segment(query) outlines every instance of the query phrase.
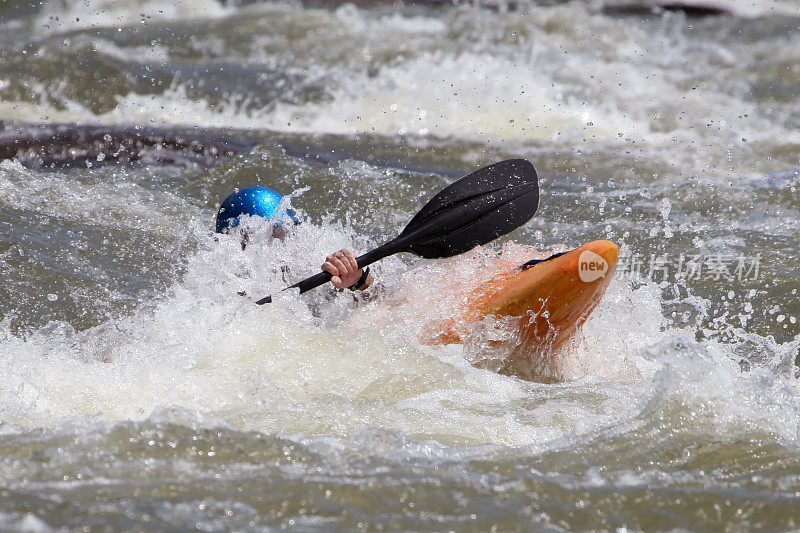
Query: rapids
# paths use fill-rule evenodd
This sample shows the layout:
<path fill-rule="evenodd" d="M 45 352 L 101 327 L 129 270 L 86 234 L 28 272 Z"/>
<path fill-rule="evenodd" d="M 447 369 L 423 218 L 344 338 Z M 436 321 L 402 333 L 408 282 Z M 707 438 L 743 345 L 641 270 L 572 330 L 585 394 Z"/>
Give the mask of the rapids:
<path fill-rule="evenodd" d="M 729 14 L 697 18 L 680 11 L 618 17 L 592 3 L 551 1 L 449 6 L 308 7 L 296 2 L 16 0 L 0 5 L 0 118 L 8 129 L 38 123 L 193 132 L 208 139 L 243 139 L 226 157 L 210 160 L 155 158 L 152 165 L 106 165 L 102 144 L 76 168 L 31 167 L 15 156 L 0 163 L 0 529 L 6 530 L 327 530 L 790 530 L 800 525 L 799 249 L 800 211 L 800 4 L 794 1 L 713 2 Z M 554 384 L 525 381 L 471 365 L 499 356 L 488 347 L 504 329 L 489 322 L 465 345 L 428 346 L 418 336 L 446 302 L 434 283 L 443 277 L 470 285 L 490 277 L 489 256 L 518 243 L 557 253 L 598 238 L 620 243 L 623 257 L 606 296 L 565 352 L 565 380 Z M 430 261 L 399 255 L 375 264 L 374 271 L 389 296 L 357 305 L 348 293 L 283 294 L 267 307 L 252 302 L 318 270 L 325 254 L 345 246 L 361 253 L 396 235 L 425 201 L 455 177 L 510 156 L 530 159 L 542 178 L 541 208 L 528 225 L 466 257 Z M 264 225 L 252 220 L 253 238 L 244 252 L 236 236 L 212 234 L 215 208 L 235 187 L 264 184 L 283 192 L 304 219 L 287 242 L 272 241 Z M 420 296 L 402 305 L 404 290 Z"/>

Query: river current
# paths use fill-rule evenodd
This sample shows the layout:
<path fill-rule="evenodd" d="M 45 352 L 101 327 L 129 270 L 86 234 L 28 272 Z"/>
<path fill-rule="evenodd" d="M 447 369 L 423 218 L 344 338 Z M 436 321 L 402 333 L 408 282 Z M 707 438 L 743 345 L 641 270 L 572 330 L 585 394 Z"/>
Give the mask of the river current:
<path fill-rule="evenodd" d="M 800 302 L 800 195 L 800 1 L 713 2 L 725 12 L 699 18 L 684 10 L 605 9 L 600 1 L 400 6 L 389 3 L 83 0 L 11 1 L 0 4 L 0 120 L 9 136 L 27 136 L 43 123 L 133 132 L 137 127 L 240 140 L 248 147 L 208 165 L 191 160 L 111 165 L 102 150 L 76 165 L 33 165 L 20 154 L 0 162 L 0 530 L 313 530 L 512 531 L 516 530 L 781 531 L 800 528 Z M 621 245 L 621 263 L 603 301 L 566 350 L 563 380 L 554 384 L 526 381 L 472 366 L 489 355 L 494 326 L 466 345 L 428 346 L 417 340 L 434 309 L 436 278 L 471 284 L 487 279 L 491 254 L 519 243 L 556 253 L 600 238 Z M 422 260 L 402 253 L 372 267 L 389 292 L 413 287 L 427 298 L 401 306 L 391 297 L 355 306 L 349 293 L 284 294 L 268 307 L 253 301 L 317 271 L 325 255 L 344 246 L 362 253 L 395 236 L 430 197 L 454 179 L 491 162 L 518 157 L 532 161 L 542 187 L 540 211 L 527 225 L 494 243 L 450 260 Z M 274 241 L 257 221 L 245 251 L 236 236 L 213 234 L 215 208 L 233 189 L 260 183 L 285 193 L 303 220 L 287 242 Z"/>

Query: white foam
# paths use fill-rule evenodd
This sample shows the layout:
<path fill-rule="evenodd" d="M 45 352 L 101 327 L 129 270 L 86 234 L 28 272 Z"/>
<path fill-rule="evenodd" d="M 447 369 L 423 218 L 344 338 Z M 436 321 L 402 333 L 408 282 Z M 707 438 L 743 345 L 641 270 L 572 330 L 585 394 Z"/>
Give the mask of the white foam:
<path fill-rule="evenodd" d="M 6 528 L 10 531 L 15 531 L 21 533 L 49 533 L 57 531 L 57 530 L 31 512 L 23 515 L 11 515 L 4 513 L 0 513 L 0 527 Z"/>
<path fill-rule="evenodd" d="M 113 228 L 135 229 L 169 236 L 175 233 L 166 225 L 178 211 L 185 216 L 191 214 L 191 207 L 173 193 L 163 188 L 148 189 L 136 183 L 131 177 L 136 171 L 122 168 L 117 170 L 110 176 L 104 173 L 99 181 L 81 181 L 73 179 L 68 175 L 43 173 L 27 169 L 15 160 L 0 161 L 0 202 L 23 209 L 64 220 L 78 221 Z M 194 216 L 200 216 L 198 211 L 194 211 Z"/>
<path fill-rule="evenodd" d="M 349 322 L 350 293 L 325 301 L 324 289 L 302 299 L 283 292 L 270 306 L 256 307 L 252 301 L 316 271 L 324 253 L 346 246 L 366 250 L 343 226 L 303 224 L 287 244 L 271 242 L 265 231 L 257 232 L 244 252 L 236 236 L 209 236 L 207 212 L 166 192 L 135 186 L 120 169 L 117 180 L 88 184 L 60 174 L 39 174 L 8 161 L 0 164 L 0 201 L 66 219 L 165 233 L 189 231 L 200 249 L 189 257 L 185 273 L 160 300 L 145 303 L 130 316 L 82 332 L 55 322 L 25 339 L 12 335 L 7 323 L 0 326 L 0 432 L 62 423 L 154 419 L 195 427 L 223 424 L 271 432 L 348 437 L 375 425 L 411 439 L 433 439 L 448 443 L 566 446 L 605 427 L 624 429 L 645 417 L 694 413 L 698 428 L 735 436 L 762 430 L 796 441 L 800 409 L 792 359 L 798 346 L 758 338 L 771 362 L 748 373 L 739 371 L 737 346 L 711 340 L 695 341 L 695 331 L 671 327 L 662 320 L 662 296 L 653 284 L 636 290 L 617 279 L 570 349 L 566 384 L 531 384 L 469 365 L 488 354 L 474 346 L 425 347 L 417 337 L 456 293 L 430 289 L 430 280 L 446 276 L 451 283 L 471 285 L 491 275 L 490 261 L 478 251 L 450 262 L 431 262 L 411 273 L 395 258 L 376 266 L 376 274 L 400 293 L 362 308 Z M 190 125 L 349 134 L 364 132 L 493 141 L 505 147 L 545 143 L 626 149 L 635 142 L 699 168 L 716 165 L 739 136 L 777 145 L 797 138 L 797 131 L 763 117 L 742 122 L 738 116 L 758 111 L 739 81 L 684 88 L 709 56 L 719 70 L 731 67 L 733 51 L 711 44 L 696 49 L 683 32 L 679 17 L 654 36 L 572 5 L 492 20 L 529 37 L 515 41 L 477 33 L 469 11 L 447 19 L 393 15 L 379 19 L 381 40 L 437 39 L 452 31 L 450 47 L 422 47 L 394 60 L 365 67 L 361 40 L 376 21 L 368 12 L 346 7 L 332 14 L 314 12 L 359 50 L 343 47 L 346 60 L 308 68 L 331 73 L 329 99 L 256 108 L 241 105 L 248 95 L 232 95 L 220 105 L 189 97 L 184 84 L 176 81 L 161 95 L 126 94 L 111 112 L 95 116 L 83 104 L 34 86 L 43 96 L 43 104 L 1 103 L 3 117 L 84 122 Z M 98 41 L 103 54 L 131 61 L 137 51 Z M 365 178 L 371 169 L 345 161 L 341 172 Z M 591 48 L 582 37 L 587 27 L 601 35 Z M 746 150 L 730 167 L 751 169 Z M 132 4 L 119 4 L 123 21 L 133 13 Z M 489 325 L 481 334 L 503 335 L 502 327 Z M 280 266 L 285 261 L 293 271 L 284 280 Z M 767 221 L 792 230 L 796 222 Z M 148 61 L 163 61 L 158 49 Z M 688 221 L 696 231 L 706 223 Z M 64 12 L 84 4 L 69 3 Z M 179 222 L 170 213 L 183 212 Z"/>
<path fill-rule="evenodd" d="M 707 5 L 726 9 L 737 15 L 747 17 L 774 16 L 800 16 L 800 6 L 795 2 L 791 0 L 715 0 Z"/>
<path fill-rule="evenodd" d="M 796 57 L 796 44 L 777 38 L 748 44 L 744 49 L 688 34 L 686 17 L 668 16 L 655 29 L 593 14 L 575 3 L 528 12 L 491 14 L 475 10 L 451 10 L 428 16 L 387 15 L 345 6 L 332 13 L 321 11 L 283 11 L 277 15 L 290 26 L 301 18 L 317 30 L 296 43 L 301 50 L 317 39 L 330 48 L 325 54 L 297 55 L 295 69 L 309 80 L 324 81 L 326 95 L 321 99 L 294 98 L 296 87 L 286 87 L 287 98 L 257 107 L 249 94 L 230 94 L 221 103 L 190 97 L 181 79 L 159 94 L 126 93 L 111 112 L 95 115 L 81 103 L 60 95 L 58 88 L 31 87 L 41 96 L 40 103 L 0 103 L 0 115 L 9 119 L 264 129 L 288 132 L 430 136 L 494 142 L 542 142 L 589 147 L 620 153 L 632 150 L 716 179 L 775 170 L 759 147 L 800 143 L 800 132 L 780 111 L 780 103 L 762 105 L 752 98 L 752 84 L 742 76 L 711 76 L 708 72 L 728 72 L 749 59 L 769 54 Z M 100 41 L 100 52 L 133 61 L 163 61 L 163 50 L 144 53 Z M 247 55 L 247 65 L 275 68 L 275 50 L 255 38 Z M 411 42 L 418 43 L 390 61 L 374 59 Z M 139 13 L 139 3 L 118 7 L 125 13 Z M 198 10 L 223 17 L 226 7 L 219 13 L 200 4 Z M 65 9 L 87 9 L 83 3 L 67 3 Z M 588 46 L 585 35 L 588 31 L 595 37 Z M 276 31 L 274 38 L 288 38 Z"/>
<path fill-rule="evenodd" d="M 40 13 L 33 26 L 35 32 L 56 33 L 95 28 L 131 26 L 137 24 L 145 24 L 221 17 L 230 13 L 231 9 L 225 7 L 224 3 L 216 0 L 179 0 L 168 2 L 153 0 L 49 0 L 43 4 Z"/>
<path fill-rule="evenodd" d="M 606 380 L 632 383 L 650 379 L 661 365 L 641 356 L 640 351 L 649 347 L 653 342 L 662 337 L 665 323 L 662 315 L 660 289 L 654 284 L 646 285 L 633 290 L 627 281 L 618 277 L 612 281 L 603 299 L 575 337 L 572 343 L 564 348 L 567 353 L 563 367 L 564 377 L 569 380 L 577 379 L 587 374 L 591 374 Z M 618 327 L 623 321 L 627 327 Z"/>
<path fill-rule="evenodd" d="M 304 301 L 286 293 L 267 306 L 255 306 L 252 300 L 284 287 L 280 264 L 289 263 L 293 280 L 315 272 L 320 252 L 354 244 L 343 229 L 302 224 L 289 242 L 271 242 L 266 230 L 256 233 L 244 253 L 236 235 L 202 239 L 199 252 L 189 258 L 186 275 L 163 299 L 139 309 L 132 316 L 78 333 L 68 325 L 52 324 L 24 340 L 5 331 L 0 342 L 0 359 L 5 370 L 0 377 L 0 420 L 22 427 L 143 419 L 153 416 L 192 426 L 227 424 L 270 432 L 344 437 L 372 425 L 420 440 L 433 439 L 446 444 L 562 445 L 584 434 L 640 418 L 654 409 L 669 409 L 673 401 L 707 411 L 716 431 L 737 433 L 748 429 L 776 432 L 790 440 L 797 437 L 798 392 L 793 382 L 769 369 L 741 375 L 728 347 L 709 341 L 685 351 L 686 332 L 661 328 L 660 298 L 655 288 L 633 291 L 617 280 L 585 328 L 571 356 L 579 360 L 570 367 L 573 381 L 560 385 L 538 385 L 470 366 L 464 346 L 435 347 L 422 345 L 416 337 L 430 315 L 412 316 L 419 305 L 398 305 L 392 300 L 374 302 L 348 321 L 351 298 L 346 292 L 327 303 L 323 289 Z M 379 267 L 377 276 L 392 279 L 404 268 L 398 261 Z M 476 269 L 454 269 L 455 279 L 470 280 Z M 315 318 L 307 304 L 323 309 L 324 318 Z M 797 347 L 775 346 L 771 349 L 785 355 Z M 370 315 L 377 323 L 360 321 Z M 442 267 L 436 261 L 426 268 Z M 236 296 L 243 289 L 249 297 Z"/>
<path fill-rule="evenodd" d="M 103 55 L 127 62 L 136 63 L 157 63 L 166 64 L 170 57 L 168 48 L 162 45 L 156 44 L 151 44 L 147 46 L 121 47 L 109 40 L 105 39 L 83 39 L 79 36 L 73 39 L 73 44 L 82 44 L 83 41 L 91 45 L 93 49 Z"/>

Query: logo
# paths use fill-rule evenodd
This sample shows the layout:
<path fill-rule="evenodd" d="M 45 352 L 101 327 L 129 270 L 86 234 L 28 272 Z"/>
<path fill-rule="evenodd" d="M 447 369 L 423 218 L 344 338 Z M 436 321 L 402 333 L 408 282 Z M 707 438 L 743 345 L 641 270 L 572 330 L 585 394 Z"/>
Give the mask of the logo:
<path fill-rule="evenodd" d="M 608 269 L 608 263 L 603 257 L 589 250 L 585 250 L 579 256 L 578 267 L 580 279 L 584 282 L 591 282 L 603 277 L 604 277 Z"/>

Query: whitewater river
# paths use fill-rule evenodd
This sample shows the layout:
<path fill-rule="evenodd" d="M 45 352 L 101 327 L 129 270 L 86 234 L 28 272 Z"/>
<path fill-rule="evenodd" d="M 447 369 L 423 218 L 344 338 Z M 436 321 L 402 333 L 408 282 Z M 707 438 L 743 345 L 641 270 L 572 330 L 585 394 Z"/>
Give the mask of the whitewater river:
<path fill-rule="evenodd" d="M 495 10 L 468 6 L 322 5 L 114 0 L 11 0 L 0 4 L 0 118 L 12 139 L 30 136 L 38 123 L 130 128 L 137 125 L 241 142 L 235 154 L 211 165 L 190 159 L 119 166 L 102 149 L 69 168 L 47 162 L 79 153 L 82 146 L 46 142 L 42 159 L 13 153 L 0 163 L 0 530 L 300 530 L 536 530 L 780 531 L 800 528 L 800 384 L 798 378 L 800 261 L 800 1 L 718 2 L 729 13 L 695 19 L 680 11 L 628 16 L 593 2 L 512 3 Z M 467 345 L 427 346 L 417 340 L 439 298 L 436 279 L 475 285 L 488 275 L 479 265 L 503 246 L 531 245 L 544 252 L 562 251 L 599 238 L 621 245 L 621 262 L 604 300 L 565 352 L 561 383 L 528 382 L 470 365 L 488 357 L 493 331 Z M 399 254 L 374 266 L 389 295 L 354 309 L 349 292 L 331 296 L 327 287 L 301 298 L 286 293 L 269 307 L 252 302 L 318 270 L 324 255 L 345 246 L 362 253 L 396 235 L 430 196 L 458 177 L 495 161 L 518 157 L 533 161 L 542 182 L 541 206 L 535 219 L 500 241 L 461 258 L 432 261 Z M 235 236 L 213 235 L 215 208 L 236 186 L 268 185 L 290 196 L 304 221 L 286 243 L 272 242 L 259 224 L 246 251 Z"/>

